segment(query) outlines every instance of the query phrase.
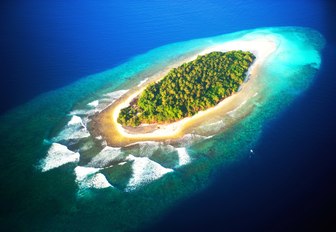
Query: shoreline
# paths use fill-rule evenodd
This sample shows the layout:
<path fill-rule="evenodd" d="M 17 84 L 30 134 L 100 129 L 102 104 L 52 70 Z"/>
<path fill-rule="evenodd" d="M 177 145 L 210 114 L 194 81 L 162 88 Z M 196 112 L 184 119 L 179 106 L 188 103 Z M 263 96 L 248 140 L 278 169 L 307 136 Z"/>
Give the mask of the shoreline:
<path fill-rule="evenodd" d="M 162 71 L 152 76 L 145 79 L 139 84 L 135 86 L 122 96 L 106 109 L 94 117 L 92 128 L 95 134 L 100 135 L 105 139 L 108 145 L 113 146 L 125 146 L 134 143 L 144 141 L 163 141 L 169 139 L 178 139 L 194 129 L 203 122 L 213 116 L 218 116 L 218 114 L 226 114 L 234 110 L 252 96 L 251 92 L 255 95 L 256 91 L 253 92 L 255 80 L 258 75 L 259 70 L 267 59 L 276 49 L 278 45 L 275 36 L 265 36 L 252 39 L 244 38 L 227 42 L 207 48 L 197 54 L 176 62 L 170 65 Z M 215 106 L 203 111 L 201 111 L 194 115 L 169 124 L 164 124 L 142 125 L 136 128 L 127 129 L 120 125 L 117 121 L 118 116 L 121 109 L 127 107 L 132 100 L 136 97 L 146 88 L 148 84 L 159 81 L 168 73 L 171 68 L 176 67 L 186 62 L 194 60 L 199 55 L 203 55 L 215 51 L 221 51 L 225 52 L 231 50 L 240 50 L 252 52 L 257 57 L 246 74 L 249 80 L 241 85 L 241 90 L 226 98 Z M 212 134 L 208 132 L 205 136 Z"/>

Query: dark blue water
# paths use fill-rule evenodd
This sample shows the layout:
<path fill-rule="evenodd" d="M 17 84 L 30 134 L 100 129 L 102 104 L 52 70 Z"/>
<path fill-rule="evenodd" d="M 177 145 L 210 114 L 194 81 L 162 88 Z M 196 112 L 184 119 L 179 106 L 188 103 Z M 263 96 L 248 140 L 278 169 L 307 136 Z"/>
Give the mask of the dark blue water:
<path fill-rule="evenodd" d="M 335 143 L 336 116 L 335 101 L 336 94 L 335 65 L 336 56 L 335 23 L 335 8 L 331 1 L 248 1 L 220 1 L 216 0 L 184 1 L 95 1 L 13 1 L 1 2 L 0 13 L 0 73 L 0 111 L 3 112 L 27 101 L 37 95 L 69 84 L 87 75 L 108 69 L 119 64 L 136 55 L 162 45 L 179 41 L 210 36 L 251 28 L 269 26 L 308 26 L 320 31 L 327 38 L 327 44 L 323 54 L 322 66 L 314 83 L 307 92 L 294 102 L 288 110 L 268 124 L 255 148 L 255 155 L 232 166 L 216 172 L 209 188 L 182 202 L 168 213 L 159 223 L 148 229 L 154 231 L 186 231 L 193 230 L 216 231 L 292 231 L 303 230 L 324 231 L 328 228 L 336 229 L 335 196 L 336 171 Z"/>
<path fill-rule="evenodd" d="M 101 1 L 97 3 L 93 1 L 79 1 L 71 2 L 62 0 L 54 1 L 45 1 L 39 0 L 21 1 L 2 1 L 0 18 L 1 26 L 0 30 L 1 70 L 1 99 L 7 99 L 0 105 L 0 113 L 30 99 L 38 94 L 64 86 L 84 76 L 108 69 L 121 63 L 133 56 L 147 51 L 158 46 L 174 42 L 209 36 L 251 28 L 269 26 L 308 26 L 327 33 L 332 29 L 327 16 L 328 4 L 318 1 L 283 1 L 272 2 L 268 0 L 262 1 L 220 1 L 216 0 L 182 1 Z"/>

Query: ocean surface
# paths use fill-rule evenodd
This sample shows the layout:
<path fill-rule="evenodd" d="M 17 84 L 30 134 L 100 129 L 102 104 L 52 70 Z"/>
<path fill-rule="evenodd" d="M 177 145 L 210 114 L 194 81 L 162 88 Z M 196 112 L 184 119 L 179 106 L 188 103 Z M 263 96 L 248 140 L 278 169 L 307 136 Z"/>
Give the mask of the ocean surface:
<path fill-rule="evenodd" d="M 335 218 L 336 172 L 335 141 L 336 117 L 335 100 L 336 94 L 335 65 L 336 55 L 334 6 L 331 1 L 128 1 L 43 1 L 6 1 L 1 3 L 0 28 L 1 113 L 0 122 L 0 177 L 1 187 L 0 228 L 4 231 L 121 231 L 129 230 L 162 231 L 320 231 L 336 228 Z M 282 62 L 275 62 L 263 73 L 273 78 L 264 84 L 271 90 L 260 102 L 260 107 L 234 127 L 215 137 L 191 144 L 187 141 L 178 148 L 152 143 L 143 144 L 126 150 L 109 148 L 99 139 L 91 139 L 82 124 L 87 124 L 84 116 L 113 100 L 125 90 L 139 83 L 147 73 L 151 73 L 184 54 L 235 36 L 225 34 L 257 28 L 273 27 L 267 31 L 273 33 L 283 26 L 301 27 L 296 37 L 285 36 L 294 50 L 287 49 Z M 309 52 L 322 46 L 321 61 Z M 118 165 L 108 168 L 112 158 L 120 158 Z M 292 64 L 286 61 L 286 56 L 293 60 Z"/>

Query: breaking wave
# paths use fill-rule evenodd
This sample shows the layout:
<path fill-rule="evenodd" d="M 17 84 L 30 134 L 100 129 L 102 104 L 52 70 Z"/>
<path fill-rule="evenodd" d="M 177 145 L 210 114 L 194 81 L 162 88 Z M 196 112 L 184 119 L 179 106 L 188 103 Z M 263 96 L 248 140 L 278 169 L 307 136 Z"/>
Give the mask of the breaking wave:
<path fill-rule="evenodd" d="M 148 78 L 145 79 L 141 81 L 140 82 L 137 86 L 139 87 L 145 83 L 147 80 L 148 82 Z"/>
<path fill-rule="evenodd" d="M 176 148 L 178 154 L 179 160 L 179 166 L 182 166 L 187 164 L 191 162 L 191 159 L 188 153 L 186 148 L 184 147 L 180 148 Z"/>
<path fill-rule="evenodd" d="M 165 168 L 159 164 L 153 161 L 146 157 L 136 157 L 130 154 L 127 158 L 128 161 L 133 161 L 132 167 L 133 173 L 131 178 L 128 183 L 126 188 L 124 190 L 128 192 L 136 189 L 140 186 L 151 182 L 160 178 L 164 175 L 170 172 L 173 172 L 173 169 Z"/>
<path fill-rule="evenodd" d="M 95 167 L 105 167 L 109 165 L 113 162 L 118 162 L 122 160 L 121 154 L 121 149 L 119 148 L 111 147 L 107 146 L 94 157 L 92 159 L 88 164 L 88 166 Z"/>
<path fill-rule="evenodd" d="M 113 186 L 109 183 L 104 175 L 97 172 L 101 169 L 97 168 L 87 167 L 77 166 L 75 169 L 76 181 L 81 189 L 86 188 L 94 188 L 99 189 L 111 187 Z"/>
<path fill-rule="evenodd" d="M 87 129 L 85 124 L 84 124 L 82 120 L 79 116 L 73 115 L 71 119 L 64 128 L 56 137 L 52 138 L 52 141 L 55 142 L 65 141 L 74 140 L 78 140 L 84 138 L 86 138 L 90 136 L 90 134 Z"/>
<path fill-rule="evenodd" d="M 246 104 L 247 100 L 244 101 L 238 106 L 234 109 L 226 113 L 229 114 L 227 115 L 233 116 L 234 114 L 235 113 L 243 106 Z"/>
<path fill-rule="evenodd" d="M 88 102 L 88 106 L 90 106 L 94 108 L 98 106 L 99 104 L 99 100 L 94 100 L 96 101 L 93 101 L 89 103 Z"/>
<path fill-rule="evenodd" d="M 80 154 L 69 150 L 66 146 L 57 143 L 53 143 L 49 149 L 47 153 L 47 155 L 40 163 L 40 167 L 43 173 L 50 170 L 61 166 L 68 163 L 78 162 L 80 157 Z"/>

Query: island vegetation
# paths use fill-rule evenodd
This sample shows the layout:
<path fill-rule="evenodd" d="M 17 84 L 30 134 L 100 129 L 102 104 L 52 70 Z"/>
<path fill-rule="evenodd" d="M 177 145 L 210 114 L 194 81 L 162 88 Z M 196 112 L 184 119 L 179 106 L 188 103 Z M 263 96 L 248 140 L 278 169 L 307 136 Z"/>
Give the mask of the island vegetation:
<path fill-rule="evenodd" d="M 195 60 L 183 64 L 177 68 L 173 68 L 164 78 L 157 82 L 151 84 L 136 98 L 131 102 L 129 106 L 121 110 L 117 120 L 121 125 L 135 127 L 141 124 L 170 123 L 195 114 L 200 111 L 202 111 L 214 106 L 227 97 L 238 91 L 240 86 L 244 81 L 246 77 L 246 73 L 255 58 L 254 53 L 238 50 L 237 51 L 221 52 L 212 52 L 202 56 L 198 56 Z"/>

